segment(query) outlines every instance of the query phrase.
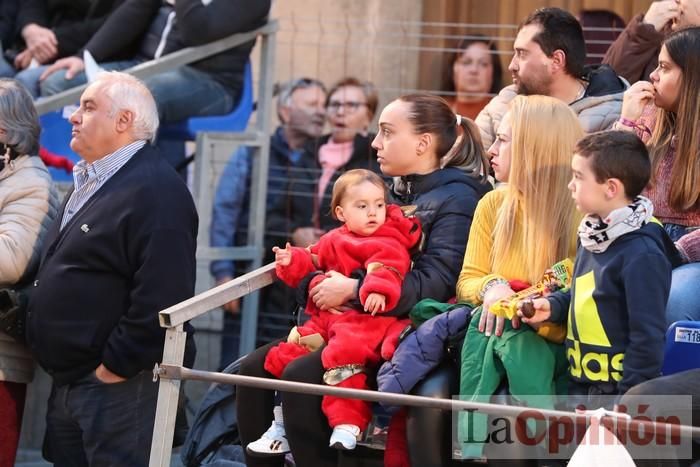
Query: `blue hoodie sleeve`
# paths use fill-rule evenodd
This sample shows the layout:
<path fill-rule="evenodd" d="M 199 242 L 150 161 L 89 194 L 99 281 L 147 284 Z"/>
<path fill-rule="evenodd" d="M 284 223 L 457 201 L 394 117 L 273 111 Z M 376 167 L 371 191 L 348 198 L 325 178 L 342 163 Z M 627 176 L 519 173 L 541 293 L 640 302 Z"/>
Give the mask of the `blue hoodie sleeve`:
<path fill-rule="evenodd" d="M 561 291 L 555 292 L 547 297 L 550 307 L 551 312 L 549 322 L 559 324 L 563 323 L 566 321 L 571 300 L 571 289 L 567 289 L 566 291 Z"/>
<path fill-rule="evenodd" d="M 234 246 L 235 235 L 237 231 L 241 212 L 246 208 L 243 204 L 247 186 L 247 180 L 251 162 L 250 148 L 241 146 L 232 156 L 226 165 L 220 179 L 215 196 L 212 212 L 212 219 L 210 229 L 210 247 L 230 247 Z M 235 271 L 233 261 L 228 260 L 212 261 L 210 268 L 211 274 L 218 280 L 224 277 L 234 277 Z"/>
<path fill-rule="evenodd" d="M 618 384 L 619 393 L 623 394 L 634 385 L 659 376 L 663 361 L 666 324 L 665 313 L 671 282 L 671 265 L 666 257 L 657 253 L 636 255 L 621 271 L 621 278 L 624 285 L 627 304 L 629 344 L 626 349 L 623 364 L 623 378 Z"/>

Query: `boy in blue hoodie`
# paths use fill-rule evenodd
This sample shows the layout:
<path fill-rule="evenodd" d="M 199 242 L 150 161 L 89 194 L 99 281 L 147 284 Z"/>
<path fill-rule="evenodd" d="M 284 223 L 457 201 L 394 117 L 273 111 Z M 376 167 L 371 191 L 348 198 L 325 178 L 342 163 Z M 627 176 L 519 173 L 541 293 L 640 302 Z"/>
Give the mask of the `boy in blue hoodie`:
<path fill-rule="evenodd" d="M 663 359 L 665 328 L 665 310 L 670 288 L 672 264 L 678 260 L 677 250 L 660 223 L 652 217 L 653 207 L 650 200 L 639 195 L 650 180 L 651 166 L 647 149 L 637 136 L 630 132 L 613 131 L 590 134 L 578 142 L 572 161 L 573 176 L 569 186 L 578 210 L 585 214 L 578 229 L 579 243 L 574 269 L 574 277 L 570 291 L 554 293 L 546 298 L 533 300 L 534 316 L 528 318 L 523 316 L 522 303 L 519 313 L 525 323 L 535 324 L 545 321 L 560 323 L 567 321 L 566 347 L 570 373 L 569 394 L 595 398 L 601 395 L 622 395 L 631 387 L 659 375 Z"/>

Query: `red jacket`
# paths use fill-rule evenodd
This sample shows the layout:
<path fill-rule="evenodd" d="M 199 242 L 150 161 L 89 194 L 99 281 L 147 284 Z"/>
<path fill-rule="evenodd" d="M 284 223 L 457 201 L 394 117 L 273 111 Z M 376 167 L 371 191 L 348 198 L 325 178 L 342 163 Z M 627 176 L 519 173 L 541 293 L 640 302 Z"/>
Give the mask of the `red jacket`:
<path fill-rule="evenodd" d="M 354 271 L 361 268 L 368 271 L 359 291 L 360 300 L 363 305 L 368 295 L 372 293 L 378 293 L 386 297 L 386 311 L 390 311 L 397 305 L 401 292 L 401 284 L 406 273 L 410 270 L 411 262 L 409 250 L 420 241 L 421 231 L 418 219 L 414 217 L 407 218 L 397 205 L 388 205 L 386 221 L 372 236 L 362 236 L 350 232 L 345 225 L 330 231 L 322 236 L 318 243 L 307 249 L 296 247 L 292 247 L 292 261 L 288 267 L 276 266 L 277 276 L 291 287 L 296 287 L 303 277 L 314 271 L 321 270 L 327 272 L 333 270 L 348 276 Z"/>

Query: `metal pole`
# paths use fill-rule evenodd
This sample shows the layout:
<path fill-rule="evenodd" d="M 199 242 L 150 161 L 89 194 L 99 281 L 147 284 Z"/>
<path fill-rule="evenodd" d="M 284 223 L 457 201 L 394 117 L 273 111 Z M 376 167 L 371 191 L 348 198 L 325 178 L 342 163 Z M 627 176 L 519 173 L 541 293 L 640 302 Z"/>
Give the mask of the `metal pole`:
<path fill-rule="evenodd" d="M 215 185 L 210 178 L 213 172 L 212 167 L 213 163 L 214 145 L 209 133 L 205 132 L 197 132 L 196 137 L 196 145 L 194 163 L 194 181 L 193 191 L 194 197 L 198 211 L 199 220 L 198 237 L 198 245 L 209 245 L 209 230 L 211 222 Z M 198 253 L 198 260 L 201 258 Z"/>
<path fill-rule="evenodd" d="M 258 255 L 251 263 L 251 269 L 254 270 L 260 267 L 265 253 L 264 248 L 265 224 L 267 204 L 267 187 L 269 168 L 269 147 L 271 130 L 270 125 L 272 104 L 272 92 L 274 77 L 276 36 L 274 30 L 261 36 L 261 64 L 259 76 L 256 124 L 257 130 L 260 140 L 254 152 L 251 182 L 251 193 L 248 240 L 248 245 L 252 245 L 258 250 Z M 258 315 L 259 309 L 259 292 L 255 292 L 246 296 L 243 304 L 239 350 L 241 356 L 254 350 L 256 343 Z"/>
<path fill-rule="evenodd" d="M 159 384 L 157 404 L 150 456 L 149 467 L 169 467 L 171 455 L 180 386 L 179 380 L 161 378 Z M 166 333 L 163 358 L 163 363 L 181 366 L 183 362 L 187 334 L 183 330 L 183 324 L 176 327 L 168 329 Z M 154 368 L 154 381 L 157 376 Z"/>
<path fill-rule="evenodd" d="M 577 424 L 591 419 L 591 413 L 577 413 L 558 410 L 516 406 L 420 396 L 354 389 L 324 385 L 248 376 L 202 371 L 163 364 L 159 368 L 159 374 L 161 378 L 204 381 L 246 386 L 263 389 L 294 392 L 313 395 L 331 395 L 339 397 L 357 399 L 374 402 L 383 402 L 398 406 L 424 407 L 451 411 L 466 410 L 478 410 L 490 414 L 517 417 L 527 410 L 536 410 L 538 414 L 549 419 L 565 417 L 573 418 Z M 625 423 L 631 428 L 648 427 L 662 429 L 679 429 L 682 436 L 693 437 L 700 437 L 700 427 L 696 427 L 641 420 L 629 419 L 623 414 L 617 416 L 613 413 L 602 417 Z"/>
<path fill-rule="evenodd" d="M 254 291 L 271 284 L 276 279 L 274 263 L 271 263 L 235 279 L 201 293 L 191 298 L 170 307 L 160 312 L 159 317 L 161 327 L 170 328 L 195 318 L 229 301 L 249 294 Z"/>

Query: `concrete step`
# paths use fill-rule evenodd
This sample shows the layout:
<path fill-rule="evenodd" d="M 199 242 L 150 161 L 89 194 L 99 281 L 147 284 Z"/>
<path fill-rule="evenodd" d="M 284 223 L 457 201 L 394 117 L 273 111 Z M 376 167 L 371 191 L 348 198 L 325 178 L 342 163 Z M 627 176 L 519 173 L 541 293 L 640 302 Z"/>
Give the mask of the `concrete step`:
<path fill-rule="evenodd" d="M 40 450 L 26 449 L 19 449 L 15 465 L 15 467 L 52 467 L 53 464 L 43 459 Z M 180 459 L 179 449 L 175 449 L 172 454 L 170 467 L 184 467 L 184 466 Z"/>

